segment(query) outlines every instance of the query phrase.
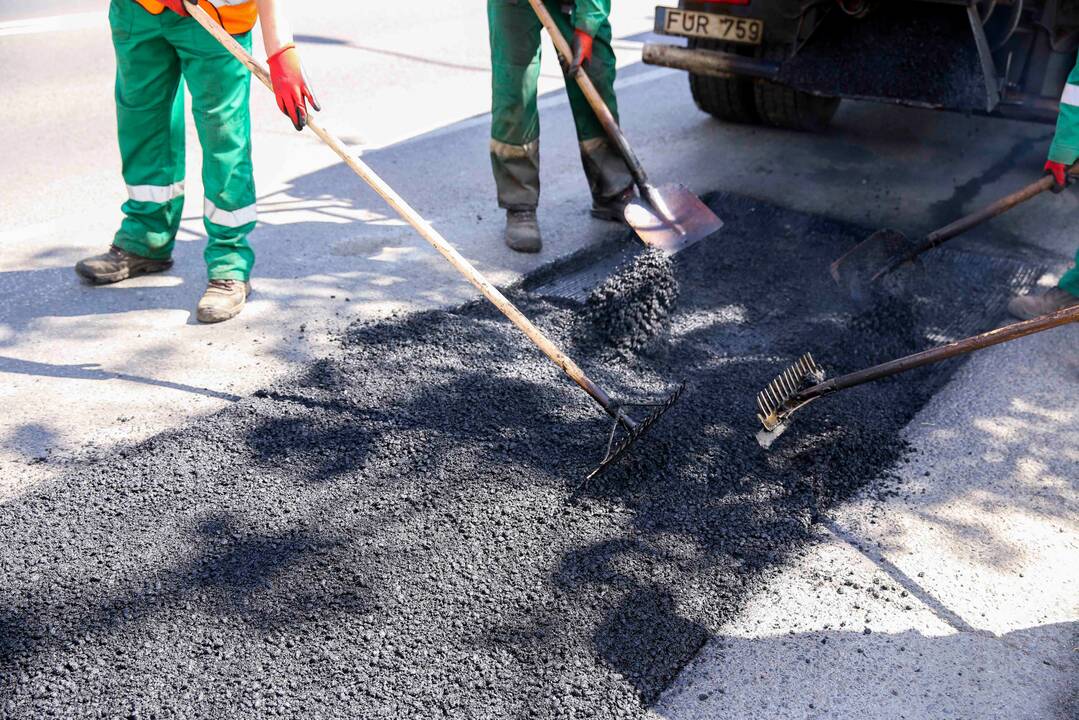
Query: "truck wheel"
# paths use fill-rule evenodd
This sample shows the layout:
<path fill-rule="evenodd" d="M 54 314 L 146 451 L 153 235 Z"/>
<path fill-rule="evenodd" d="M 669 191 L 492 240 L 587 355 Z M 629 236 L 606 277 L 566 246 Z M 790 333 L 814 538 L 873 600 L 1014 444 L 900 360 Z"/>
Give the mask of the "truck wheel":
<path fill-rule="evenodd" d="M 840 104 L 840 98 L 814 95 L 772 81 L 758 80 L 753 83 L 756 110 L 763 122 L 774 127 L 803 131 L 818 132 L 824 130 L 830 123 Z M 779 59 L 786 58 L 785 48 L 781 46 L 765 47 L 764 56 Z"/>
<path fill-rule="evenodd" d="M 750 78 L 740 77 L 726 78 L 689 73 L 689 79 L 691 94 L 697 106 L 703 111 L 720 120 L 731 122 L 749 124 L 758 124 L 761 120 L 758 114 L 754 96 L 753 82 Z M 689 39 L 688 47 L 692 49 L 701 49 L 730 52 L 739 52 L 739 47 L 733 44 L 699 39 Z"/>

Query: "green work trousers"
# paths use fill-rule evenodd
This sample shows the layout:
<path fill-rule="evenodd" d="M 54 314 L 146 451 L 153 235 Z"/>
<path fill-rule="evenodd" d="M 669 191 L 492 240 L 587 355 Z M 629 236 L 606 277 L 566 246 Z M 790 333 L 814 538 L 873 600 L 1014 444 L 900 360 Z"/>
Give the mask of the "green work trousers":
<path fill-rule="evenodd" d="M 1077 297 L 1079 297 L 1079 249 L 1076 253 L 1076 264 L 1063 275 L 1059 283 L 1059 287 Z"/>
<path fill-rule="evenodd" d="M 500 206 L 509 209 L 535 209 L 539 198 L 539 141 L 540 129 L 537 98 L 540 63 L 542 25 L 527 0 L 488 0 L 489 32 L 493 73 L 492 86 L 492 135 L 490 147 L 492 164 Z M 582 161 L 592 196 L 600 201 L 618 196 L 634 183 L 624 162 L 607 141 L 603 128 L 574 80 L 566 77 L 567 90 L 578 137 Z M 617 103 L 614 91 L 616 69 L 610 22 L 604 18 L 595 34 L 593 58 L 585 70 L 617 119 Z M 566 13 L 561 0 L 544 0 L 564 36 L 571 40 L 574 30 L 571 15 Z"/>
<path fill-rule="evenodd" d="M 115 95 L 123 177 L 128 189 L 128 199 L 123 206 L 124 217 L 113 244 L 136 255 L 162 260 L 171 256 L 184 202 L 185 145 L 184 80 L 192 95 L 192 112 L 203 153 L 204 223 L 209 240 L 204 253 L 210 279 L 249 280 L 255 256 L 247 238 L 256 225 L 256 198 L 252 171 L 249 99 L 250 73 L 195 21 L 168 11 L 153 16 L 133 0 L 111 0 L 109 16 L 117 64 Z M 250 32 L 236 38 L 248 51 L 251 47 Z"/>

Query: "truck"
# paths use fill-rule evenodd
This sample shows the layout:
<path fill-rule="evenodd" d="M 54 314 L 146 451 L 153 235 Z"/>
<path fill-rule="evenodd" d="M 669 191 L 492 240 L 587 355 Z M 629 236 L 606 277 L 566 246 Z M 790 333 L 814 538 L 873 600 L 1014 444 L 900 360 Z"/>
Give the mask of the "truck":
<path fill-rule="evenodd" d="M 1039 122 L 1053 122 L 1079 45 L 1079 0 L 679 0 L 678 5 L 656 7 L 655 32 L 666 41 L 645 43 L 643 62 L 688 71 L 691 95 L 700 109 L 723 121 L 814 131 L 826 129 L 843 99 L 865 100 Z"/>

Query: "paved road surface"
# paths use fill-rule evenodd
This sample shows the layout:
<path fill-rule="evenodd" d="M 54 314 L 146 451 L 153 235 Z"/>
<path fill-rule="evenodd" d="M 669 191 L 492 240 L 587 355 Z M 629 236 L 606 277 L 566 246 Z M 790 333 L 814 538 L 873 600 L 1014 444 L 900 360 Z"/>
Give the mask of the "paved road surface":
<path fill-rule="evenodd" d="M 0 496 L 25 491 L 63 457 L 149 435 L 221 407 L 306 359 L 331 350 L 331 333 L 352 318 L 460 302 L 474 292 L 309 135 L 296 135 L 265 93 L 255 92 L 256 164 L 261 213 L 254 301 L 239 320 L 215 328 L 195 325 L 192 312 L 203 284 L 197 142 L 189 142 L 189 199 L 174 273 L 109 288 L 89 288 L 74 281 L 72 262 L 108 245 L 123 199 L 111 96 L 113 62 L 102 2 L 0 3 L 0 104 L 9 109 L 0 187 Z M 907 495 L 876 509 L 877 524 L 864 522 L 870 510 L 856 502 L 823 533 L 821 547 L 788 569 L 736 627 L 710 628 L 716 638 L 655 710 L 666 717 L 852 716 L 1013 717 L 1017 702 L 1040 718 L 1061 712 L 1073 677 L 1077 580 L 1076 469 L 1079 464 L 1075 327 L 977 357 L 910 429 L 918 459 L 904 470 L 911 480 Z M 486 153 L 489 75 L 483 3 L 453 0 L 389 4 L 313 0 L 293 8 L 303 54 L 325 105 L 324 123 L 350 142 L 480 268 L 503 284 L 564 254 L 609 238 L 615 230 L 590 218 L 558 69 L 548 52 L 543 79 L 545 252 L 539 257 L 516 256 L 503 248 Z M 844 104 L 833 130 L 820 137 L 716 124 L 693 108 L 683 76 L 639 65 L 639 42 L 651 26 L 651 2 L 622 0 L 614 16 L 625 126 L 655 178 L 682 180 L 698 191 L 728 189 L 875 226 L 928 229 L 1028 180 L 1040 165 L 1052 128 L 862 104 Z M 807 604 L 800 586 L 822 563 L 841 564 L 863 590 L 876 580 L 908 585 L 917 616 L 873 610 L 885 633 L 865 635 L 836 626 L 840 611 L 830 596 Z M 1040 198 L 970 241 L 1039 245 L 1062 263 L 1074 250 L 1075 195 Z M 898 705 L 889 691 L 916 681 L 928 699 Z M 998 683 L 968 672 L 959 684 L 952 675 L 971 666 L 995 674 Z M 916 669 L 904 659 L 913 647 L 926 659 Z M 776 273 L 798 271 L 776 256 Z"/>

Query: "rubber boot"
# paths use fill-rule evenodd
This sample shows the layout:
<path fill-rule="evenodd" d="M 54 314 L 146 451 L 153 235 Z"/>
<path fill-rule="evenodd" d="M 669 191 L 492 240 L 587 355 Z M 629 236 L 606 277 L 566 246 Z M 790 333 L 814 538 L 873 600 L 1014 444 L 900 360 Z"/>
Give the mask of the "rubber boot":
<path fill-rule="evenodd" d="M 535 210 L 511 210 L 506 211 L 505 243 L 512 250 L 525 253 L 537 253 L 541 251 L 542 245 L 541 237 Z"/>
<path fill-rule="evenodd" d="M 75 267 L 76 272 L 87 281 L 98 285 L 115 283 L 136 276 L 168 270 L 174 265 L 172 259 L 162 260 L 154 260 L 133 254 L 112 245 L 107 252 L 80 260 Z"/>
<path fill-rule="evenodd" d="M 1079 297 L 1055 286 L 1041 295 L 1028 295 L 1015 297 L 1008 304 L 1008 313 L 1021 320 L 1028 320 L 1063 309 L 1079 305 Z"/>
<path fill-rule="evenodd" d="M 251 291 L 250 283 L 238 280 L 227 280 L 211 279 L 197 307 L 197 318 L 200 323 L 217 323 L 233 318 L 241 312 Z"/>

